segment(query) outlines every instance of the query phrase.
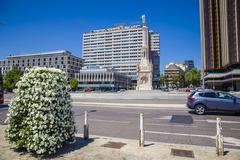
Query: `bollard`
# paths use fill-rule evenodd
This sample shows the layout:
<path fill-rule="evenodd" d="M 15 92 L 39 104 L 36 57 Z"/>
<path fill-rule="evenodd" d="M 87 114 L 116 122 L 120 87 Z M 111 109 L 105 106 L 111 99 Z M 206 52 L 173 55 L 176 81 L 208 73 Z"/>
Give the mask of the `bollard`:
<path fill-rule="evenodd" d="M 140 123 L 139 138 L 139 145 L 140 147 L 144 147 L 144 137 L 145 139 L 144 134 L 144 123 L 143 119 L 144 121 L 144 117 L 143 113 L 140 113 Z"/>
<path fill-rule="evenodd" d="M 89 130 L 88 117 L 88 113 L 89 112 L 85 111 L 84 122 L 84 138 L 86 141 L 89 137 Z"/>
<path fill-rule="evenodd" d="M 223 156 L 224 154 L 224 148 L 223 139 L 223 135 L 221 133 L 222 128 L 221 125 L 221 118 L 217 118 L 216 127 L 217 134 L 216 135 L 216 152 L 217 156 Z"/>

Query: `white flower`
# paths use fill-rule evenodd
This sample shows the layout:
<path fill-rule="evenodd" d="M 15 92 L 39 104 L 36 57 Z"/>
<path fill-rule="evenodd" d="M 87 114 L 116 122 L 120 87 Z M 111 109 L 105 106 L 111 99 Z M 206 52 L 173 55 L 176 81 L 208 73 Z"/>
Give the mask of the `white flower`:
<path fill-rule="evenodd" d="M 42 68 L 38 67 L 29 70 L 21 79 L 17 84 L 17 89 L 15 90 L 16 96 L 10 103 L 9 111 L 7 119 L 8 122 L 13 122 L 8 124 L 6 131 L 6 136 L 9 141 L 13 143 L 17 144 L 16 136 L 25 141 L 22 145 L 17 147 L 24 147 L 30 150 L 36 151 L 36 153 L 41 154 L 45 153 L 50 154 L 56 152 L 56 149 L 62 146 L 61 143 L 67 140 L 74 139 L 75 125 L 71 108 L 71 100 L 67 89 L 63 90 L 63 88 L 68 88 L 68 85 L 63 72 L 57 69 Z M 18 123 L 15 123 L 14 118 L 18 117 Z M 67 118 L 69 121 L 65 122 Z M 27 115 L 24 113 L 28 113 Z"/>

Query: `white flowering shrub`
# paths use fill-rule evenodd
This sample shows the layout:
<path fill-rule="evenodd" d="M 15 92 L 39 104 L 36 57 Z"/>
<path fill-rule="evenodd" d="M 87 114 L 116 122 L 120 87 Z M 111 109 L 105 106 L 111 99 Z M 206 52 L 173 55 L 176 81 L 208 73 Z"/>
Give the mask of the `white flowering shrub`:
<path fill-rule="evenodd" d="M 73 143 L 75 139 L 74 135 L 76 131 L 73 114 L 71 110 L 71 102 L 70 95 L 68 92 L 69 87 L 65 77 L 65 73 L 58 69 L 37 67 L 29 70 L 21 79 L 17 84 L 17 88 L 15 91 L 16 97 L 11 100 L 7 120 L 8 124 L 6 130 L 6 139 L 11 143 L 15 144 L 17 148 L 25 148 L 29 151 L 34 151 L 38 154 L 48 154 L 55 153 L 57 149 L 61 147 L 66 142 Z"/>

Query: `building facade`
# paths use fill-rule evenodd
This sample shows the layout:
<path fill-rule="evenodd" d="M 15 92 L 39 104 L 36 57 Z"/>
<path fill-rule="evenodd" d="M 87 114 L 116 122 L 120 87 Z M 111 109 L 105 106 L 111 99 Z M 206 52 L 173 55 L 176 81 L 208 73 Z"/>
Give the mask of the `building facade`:
<path fill-rule="evenodd" d="M 104 68 L 97 66 L 84 66 L 80 71 L 80 73 L 77 73 L 76 76 L 79 82 L 78 87 L 80 90 L 84 90 L 88 89 L 93 90 L 103 90 L 101 91 L 113 90 L 128 89 L 128 88 L 131 84 L 131 79 L 127 76 L 121 73 L 120 73 L 113 69 L 108 68 Z"/>
<path fill-rule="evenodd" d="M 180 64 L 170 63 L 165 66 L 164 75 L 165 79 L 165 83 L 168 88 L 176 88 L 180 87 L 182 82 L 183 82 L 184 74 L 186 69 L 183 64 Z"/>
<path fill-rule="evenodd" d="M 62 71 L 66 72 L 67 79 L 69 80 L 75 76 L 75 73 L 79 73 L 80 70 L 82 66 L 83 62 L 81 58 L 74 56 L 68 51 L 62 50 L 64 51 L 56 51 L 37 53 L 30 54 L 12 55 L 8 56 L 5 60 L 0 60 L 0 67 L 3 74 L 3 75 L 13 68 L 17 68 L 24 72 L 26 68 L 31 68 L 35 66 L 44 67 L 48 67 L 61 69 Z"/>
<path fill-rule="evenodd" d="M 137 66 L 140 62 L 141 57 L 142 53 L 143 39 L 143 26 L 140 25 L 130 26 L 119 25 L 119 26 L 103 29 L 95 30 L 83 34 L 83 57 L 85 66 L 92 65 L 96 65 L 101 66 L 107 68 L 115 68 L 118 72 L 122 73 L 131 77 L 132 81 L 136 83 L 137 77 Z M 159 48 L 160 42 L 160 38 L 158 33 L 149 30 L 149 44 L 151 56 L 153 63 L 153 81 L 159 81 L 160 73 L 159 67 L 160 47 Z"/>
<path fill-rule="evenodd" d="M 191 69 L 195 68 L 194 63 L 194 61 L 192 60 L 185 60 L 184 63 L 185 67 L 186 65 L 187 70 L 191 70 Z"/>
<path fill-rule="evenodd" d="M 201 37 L 202 59 L 205 80 L 203 81 L 209 88 L 228 90 L 240 90 L 240 75 L 237 71 L 240 67 L 240 0 L 200 0 L 200 9 L 201 31 Z M 229 73 L 234 73 L 230 78 L 228 75 Z"/>

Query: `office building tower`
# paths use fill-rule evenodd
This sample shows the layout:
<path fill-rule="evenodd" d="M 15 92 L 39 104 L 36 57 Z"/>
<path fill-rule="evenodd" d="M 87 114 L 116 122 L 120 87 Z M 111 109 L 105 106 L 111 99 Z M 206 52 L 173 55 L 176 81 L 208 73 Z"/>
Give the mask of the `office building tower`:
<path fill-rule="evenodd" d="M 202 55 L 202 59 L 204 74 L 204 83 L 210 88 L 226 90 L 240 90 L 240 26 L 240 0 L 200 0 L 200 8 L 201 30 L 201 41 Z"/>
<path fill-rule="evenodd" d="M 137 75 L 137 66 L 140 62 L 141 57 L 142 53 L 143 39 L 143 25 L 134 25 L 130 26 L 120 25 L 119 26 L 108 28 L 90 31 L 83 34 L 83 57 L 85 66 L 94 65 L 103 67 L 108 68 L 113 68 L 117 71 L 131 77 L 133 83 L 136 87 Z M 149 44 L 151 59 L 153 62 L 153 81 L 158 82 L 160 77 L 159 64 L 160 49 L 159 45 L 160 41 L 159 34 L 153 31 L 149 31 Z"/>

